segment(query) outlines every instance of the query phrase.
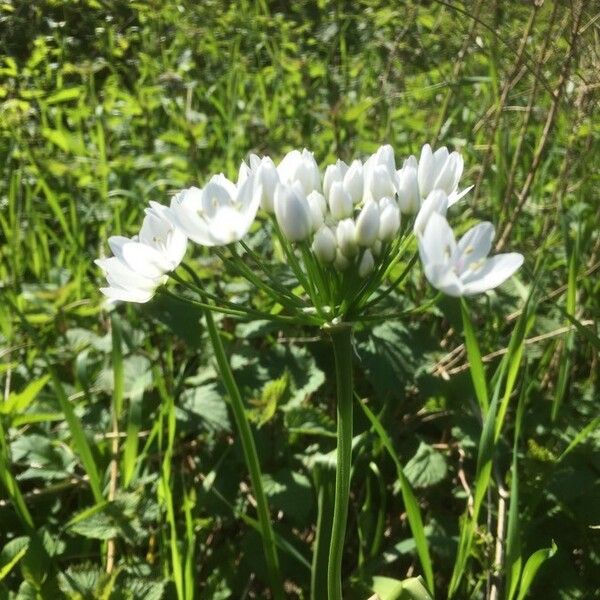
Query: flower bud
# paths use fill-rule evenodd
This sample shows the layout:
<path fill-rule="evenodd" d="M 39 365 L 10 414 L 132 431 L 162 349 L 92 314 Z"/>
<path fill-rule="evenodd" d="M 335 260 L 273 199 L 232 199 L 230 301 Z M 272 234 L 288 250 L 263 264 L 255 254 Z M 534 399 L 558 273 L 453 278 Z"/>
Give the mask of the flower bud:
<path fill-rule="evenodd" d="M 305 195 L 308 195 L 311 191 L 320 189 L 320 172 L 312 153 L 305 149 L 301 152 L 294 150 L 288 153 L 282 160 L 277 169 L 280 180 L 287 185 L 292 185 L 296 182 L 299 182 Z"/>
<path fill-rule="evenodd" d="M 396 173 L 395 171 L 391 172 L 387 169 L 385 165 L 378 165 L 373 168 L 369 181 L 367 193 L 367 198 L 374 200 L 379 200 L 384 197 L 393 197 L 396 192 L 396 188 L 394 180 Z"/>
<path fill-rule="evenodd" d="M 445 217 L 448 207 L 448 196 L 441 190 L 433 190 L 424 201 L 416 217 L 413 228 L 414 232 L 418 235 L 422 235 L 429 219 L 433 213 L 437 213 Z"/>
<path fill-rule="evenodd" d="M 336 181 L 331 184 L 328 200 L 329 198 L 329 206 L 331 214 L 335 220 L 341 220 L 351 216 L 353 212 L 353 204 L 352 199 L 349 194 L 345 191 L 341 182 Z"/>
<path fill-rule="evenodd" d="M 358 269 L 359 277 L 363 278 L 372 272 L 375 264 L 373 255 L 369 249 L 366 249 L 360 261 Z"/>
<path fill-rule="evenodd" d="M 398 172 L 397 184 L 398 202 L 401 212 L 407 214 L 415 214 L 418 210 L 420 206 L 420 201 L 418 181 L 418 166 L 415 156 L 410 156 L 404 163 L 403 167 Z"/>
<path fill-rule="evenodd" d="M 367 247 L 371 246 L 377 238 L 380 227 L 380 212 L 378 204 L 373 201 L 368 201 L 362 209 L 356 221 L 356 240 L 359 245 Z"/>
<path fill-rule="evenodd" d="M 343 186 L 345 190 L 350 196 L 354 205 L 360 202 L 363 196 L 364 181 L 363 172 L 363 166 L 360 160 L 354 160 L 346 172 L 343 179 Z"/>
<path fill-rule="evenodd" d="M 279 176 L 276 168 L 271 158 L 265 156 L 256 167 L 256 182 L 262 186 L 262 193 L 260 203 L 262 209 L 271 214 L 274 212 L 274 202 L 275 190 L 279 181 Z"/>
<path fill-rule="evenodd" d="M 324 219 L 327 209 L 327 205 L 324 196 L 317 191 L 313 191 L 308 195 L 307 200 L 311 213 L 313 225 L 313 230 L 318 230 L 324 223 Z"/>
<path fill-rule="evenodd" d="M 342 253 L 338 247 L 334 262 L 334 267 L 339 271 L 345 271 L 350 265 L 349 260 Z"/>
<path fill-rule="evenodd" d="M 337 241 L 340 251 L 348 258 L 354 257 L 358 251 L 358 247 L 356 243 L 356 228 L 353 219 L 348 218 L 338 222 L 336 233 Z"/>
<path fill-rule="evenodd" d="M 331 186 L 336 181 L 341 183 L 348 169 L 346 163 L 338 159 L 335 164 L 328 165 L 325 171 L 323 182 L 323 191 L 326 197 L 329 197 Z"/>
<path fill-rule="evenodd" d="M 337 244 L 336 237 L 330 228 L 326 226 L 322 226 L 317 232 L 314 237 L 312 245 L 312 251 L 321 263 L 331 263 L 336 258 Z"/>
<path fill-rule="evenodd" d="M 292 186 L 278 184 L 275 191 L 274 208 L 277 221 L 282 232 L 289 241 L 301 241 L 306 239 L 311 233 L 313 223 L 310 208 L 307 200 L 303 193 L 301 185 L 297 183 Z"/>
<path fill-rule="evenodd" d="M 400 227 L 400 211 L 395 201 L 390 198 L 383 198 L 380 203 L 379 229 L 378 234 L 379 239 L 386 242 L 391 241 L 396 235 Z"/>

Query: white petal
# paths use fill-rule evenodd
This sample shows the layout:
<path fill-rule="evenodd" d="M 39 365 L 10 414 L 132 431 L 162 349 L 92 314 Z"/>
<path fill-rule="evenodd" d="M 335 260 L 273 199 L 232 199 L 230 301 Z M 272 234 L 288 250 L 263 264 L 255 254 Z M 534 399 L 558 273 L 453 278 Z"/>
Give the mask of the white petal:
<path fill-rule="evenodd" d="M 467 281 L 463 279 L 464 295 L 471 295 L 481 293 L 494 288 L 500 285 L 516 272 L 522 264 L 524 259 L 522 255 L 518 253 L 507 253 L 494 256 L 484 262 L 479 270 L 470 274 Z"/>
<path fill-rule="evenodd" d="M 151 278 L 145 277 L 132 270 L 117 257 L 111 257 L 106 259 L 101 259 L 94 261 L 103 271 L 110 285 L 126 289 L 154 290 L 160 283 L 159 278 Z"/>
<path fill-rule="evenodd" d="M 149 301 L 154 294 L 154 290 L 150 291 L 136 290 L 133 289 L 127 290 L 119 288 L 106 287 L 99 290 L 111 301 L 122 301 L 138 303 L 145 303 Z"/>
<path fill-rule="evenodd" d="M 456 248 L 455 238 L 453 232 L 445 218 L 434 211 L 430 217 L 423 233 L 419 238 L 419 249 L 423 263 L 427 265 L 447 265 L 449 269 L 452 264 L 451 260 Z"/>
<path fill-rule="evenodd" d="M 473 189 L 474 185 L 472 185 L 459 192 L 458 189 L 448 196 L 448 205 L 449 207 L 455 204 L 461 199 L 469 192 Z"/>
<path fill-rule="evenodd" d="M 462 274 L 469 270 L 471 264 L 477 263 L 483 259 L 489 254 L 495 233 L 494 226 L 488 222 L 483 222 L 476 225 L 467 231 L 458 242 L 455 252 L 451 259 L 455 267 L 457 273 Z"/>
<path fill-rule="evenodd" d="M 459 279 L 456 275 L 447 265 L 435 264 L 424 264 L 424 272 L 426 277 L 432 286 L 448 295 L 455 297 L 460 297 L 463 293 L 463 287 Z"/>
<path fill-rule="evenodd" d="M 421 198 L 425 198 L 433 188 L 434 178 L 434 161 L 432 152 L 429 144 L 425 144 L 422 148 L 418 164 L 418 181 Z"/>

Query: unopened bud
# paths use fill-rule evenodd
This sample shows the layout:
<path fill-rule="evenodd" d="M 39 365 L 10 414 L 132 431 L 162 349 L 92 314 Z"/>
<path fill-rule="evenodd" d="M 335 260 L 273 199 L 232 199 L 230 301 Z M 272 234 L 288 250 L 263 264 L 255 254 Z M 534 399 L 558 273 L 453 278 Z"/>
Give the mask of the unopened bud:
<path fill-rule="evenodd" d="M 286 238 L 290 241 L 301 241 L 306 239 L 310 234 L 312 230 L 312 218 L 310 208 L 299 184 L 289 186 L 278 184 L 275 191 L 275 198 L 274 205 L 275 215 L 280 228 Z"/>
<path fill-rule="evenodd" d="M 358 269 L 359 277 L 363 278 L 372 272 L 375 264 L 373 255 L 369 249 L 366 249 L 360 261 Z"/>
<path fill-rule="evenodd" d="M 317 232 L 314 237 L 312 245 L 312 251 L 320 262 L 325 263 L 333 262 L 336 256 L 337 246 L 336 237 L 330 228 L 326 226 L 322 226 Z"/>
<path fill-rule="evenodd" d="M 378 204 L 373 201 L 368 201 L 362 209 L 356 221 L 356 240 L 359 245 L 367 247 L 371 246 L 378 237 L 380 226 L 380 212 Z"/>
<path fill-rule="evenodd" d="M 349 194 L 345 191 L 341 182 L 336 181 L 332 183 L 329 193 L 329 205 L 331 214 L 335 220 L 341 220 L 351 216 L 353 212 L 353 204 L 352 199 Z"/>
<path fill-rule="evenodd" d="M 354 257 L 358 251 L 358 247 L 356 243 L 356 230 L 354 221 L 350 218 L 346 218 L 338 223 L 336 233 L 337 241 L 340 251 L 348 258 Z"/>

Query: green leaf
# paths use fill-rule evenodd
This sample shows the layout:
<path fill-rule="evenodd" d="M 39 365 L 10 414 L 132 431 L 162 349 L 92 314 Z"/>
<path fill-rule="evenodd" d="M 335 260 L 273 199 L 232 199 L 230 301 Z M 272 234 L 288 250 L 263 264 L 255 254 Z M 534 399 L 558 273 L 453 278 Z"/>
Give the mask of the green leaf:
<path fill-rule="evenodd" d="M 19 537 L 10 541 L 5 545 L 0 553 L 0 581 L 2 581 L 11 571 L 14 567 L 23 557 L 26 553 L 29 547 L 29 537 Z"/>
<path fill-rule="evenodd" d="M 406 464 L 404 468 L 404 473 L 413 487 L 418 488 L 422 488 L 429 487 L 438 483 L 445 478 L 447 471 L 446 461 L 443 455 L 424 442 L 421 442 L 416 453 Z"/>
<path fill-rule="evenodd" d="M 187 389 L 180 396 L 177 409 L 178 418 L 195 421 L 203 424 L 208 430 L 216 432 L 227 432 L 231 431 L 231 425 L 228 414 L 227 405 L 224 398 L 215 383 L 201 386 Z"/>
<path fill-rule="evenodd" d="M 380 600 L 433 600 L 426 588 L 421 577 L 410 578 L 402 581 L 388 577 L 376 576 L 372 580 L 372 591 L 377 594 Z"/>
<path fill-rule="evenodd" d="M 526 562 L 524 567 L 518 594 L 517 600 L 523 600 L 526 596 L 541 565 L 556 554 L 557 547 L 553 540 L 551 548 L 541 549 L 533 553 Z"/>
<path fill-rule="evenodd" d="M 11 393 L 6 401 L 0 404 L 0 413 L 4 414 L 23 413 L 27 408 L 35 399 L 50 379 L 50 375 L 46 375 L 28 384 L 24 390 L 18 393 Z"/>
<path fill-rule="evenodd" d="M 469 362 L 469 368 L 474 387 L 481 411 L 483 416 L 486 414 L 489 407 L 489 402 L 486 378 L 480 350 L 469 313 L 469 308 L 463 297 L 460 302 L 465 339 L 465 345 Z"/>

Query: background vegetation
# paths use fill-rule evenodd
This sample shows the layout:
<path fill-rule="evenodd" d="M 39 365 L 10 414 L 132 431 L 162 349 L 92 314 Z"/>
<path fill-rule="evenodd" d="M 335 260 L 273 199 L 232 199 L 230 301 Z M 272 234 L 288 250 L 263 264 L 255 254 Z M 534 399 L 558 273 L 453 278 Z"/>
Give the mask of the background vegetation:
<path fill-rule="evenodd" d="M 530 598 L 600 598 L 600 434 L 598 430 L 598 322 L 600 302 L 600 143 L 600 15 L 594 2 L 471 0 L 465 2 L 364 0 L 328 2 L 237 1 L 4 0 L 0 5 L 0 275 L 2 280 L 0 371 L 0 598 L 157 598 L 184 595 L 216 599 L 266 597 L 264 564 L 253 522 L 254 504 L 232 422 L 198 315 L 160 300 L 144 307 L 121 306 L 109 316 L 98 291 L 101 276 L 91 260 L 104 253 L 108 234 L 135 234 L 148 200 L 167 202 L 171 193 L 220 171 L 232 176 L 250 151 L 280 157 L 292 147 L 310 147 L 320 163 L 362 155 L 389 141 L 401 159 L 428 141 L 461 149 L 467 165 L 463 183 L 477 185 L 452 218 L 461 230 L 480 218 L 495 222 L 499 244 L 523 252 L 527 262 L 515 282 L 470 303 L 487 375 L 495 371 L 534 280 L 536 302 L 528 317 L 523 359 L 495 456 L 494 472 L 458 597 L 485 597 L 493 586 L 498 516 L 511 483 L 516 398 L 526 407 L 515 453 L 519 477 L 517 557 L 557 544 L 556 554 L 540 568 Z M 481 424 L 465 354 L 459 304 L 449 299 L 420 317 L 363 328 L 356 336 L 357 391 L 382 421 L 423 509 L 439 595 L 444 598 L 456 556 L 459 526 L 473 483 Z M 232 360 L 253 418 L 277 531 L 287 543 L 282 559 L 289 598 L 307 598 L 317 505 L 313 480 L 330 476 L 328 453 L 334 448 L 333 391 L 325 376 L 333 368 L 329 349 L 314 332 L 222 319 Z M 356 457 L 345 562 L 349 597 L 366 598 L 371 576 L 401 578 L 421 573 L 396 480 L 396 467 L 362 411 L 357 408 L 356 434 L 363 434 Z M 197 252 L 193 259 L 209 284 L 245 302 L 251 291 Z M 431 294 L 417 268 L 398 303 L 412 305 Z"/>

